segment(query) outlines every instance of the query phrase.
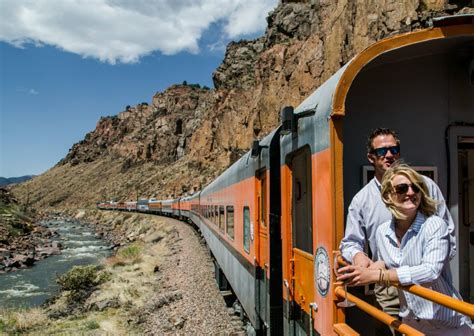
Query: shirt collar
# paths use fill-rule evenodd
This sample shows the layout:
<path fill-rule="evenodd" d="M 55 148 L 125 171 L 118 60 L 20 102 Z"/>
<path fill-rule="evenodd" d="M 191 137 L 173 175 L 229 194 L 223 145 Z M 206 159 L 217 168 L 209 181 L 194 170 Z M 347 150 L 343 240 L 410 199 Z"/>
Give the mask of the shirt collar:
<path fill-rule="evenodd" d="M 426 216 L 419 211 L 418 211 L 415 219 L 409 229 L 410 230 L 412 230 L 416 232 L 419 232 L 423 223 L 426 221 Z"/>
<path fill-rule="evenodd" d="M 381 183 L 379 182 L 375 176 L 374 175 L 373 180 L 374 180 L 377 187 L 380 192 L 381 189 Z"/>
<path fill-rule="evenodd" d="M 426 216 L 419 211 L 418 211 L 416 216 L 413 222 L 410 227 L 407 231 L 413 231 L 417 233 L 420 231 L 422 225 L 426 220 Z M 395 219 L 392 215 L 392 219 L 387 233 L 386 236 L 390 238 L 395 242 L 397 241 L 396 237 L 395 228 Z"/>

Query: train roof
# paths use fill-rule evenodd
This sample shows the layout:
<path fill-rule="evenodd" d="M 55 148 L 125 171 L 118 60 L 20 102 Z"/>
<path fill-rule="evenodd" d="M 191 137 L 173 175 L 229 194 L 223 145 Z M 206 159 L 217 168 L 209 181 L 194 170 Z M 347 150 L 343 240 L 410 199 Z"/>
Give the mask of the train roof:
<path fill-rule="evenodd" d="M 202 196 L 215 191 L 226 187 L 245 179 L 255 175 L 255 172 L 259 169 L 265 166 L 265 161 L 268 160 L 268 150 L 262 152 L 262 157 L 256 158 L 251 158 L 251 150 L 246 153 L 212 182 L 202 190 Z M 260 141 L 260 146 L 269 147 L 274 139 L 279 135 L 279 127 L 270 133 L 261 140 Z M 262 166 L 262 160 L 264 163 Z"/>

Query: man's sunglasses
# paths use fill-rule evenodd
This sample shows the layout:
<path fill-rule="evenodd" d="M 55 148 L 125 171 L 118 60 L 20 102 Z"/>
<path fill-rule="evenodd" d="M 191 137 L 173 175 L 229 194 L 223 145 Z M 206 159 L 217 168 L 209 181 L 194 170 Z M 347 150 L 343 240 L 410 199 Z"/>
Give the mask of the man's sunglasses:
<path fill-rule="evenodd" d="M 396 155 L 400 153 L 400 146 L 396 145 L 398 146 L 383 147 L 377 148 L 372 150 L 371 153 L 376 155 L 377 156 L 384 156 L 386 155 L 388 151 L 390 151 L 392 155 Z"/>
<path fill-rule="evenodd" d="M 407 193 L 409 189 L 410 187 L 414 193 L 419 193 L 420 191 L 419 187 L 414 184 L 410 184 L 402 183 L 393 187 L 394 191 L 399 195 L 402 195 Z"/>

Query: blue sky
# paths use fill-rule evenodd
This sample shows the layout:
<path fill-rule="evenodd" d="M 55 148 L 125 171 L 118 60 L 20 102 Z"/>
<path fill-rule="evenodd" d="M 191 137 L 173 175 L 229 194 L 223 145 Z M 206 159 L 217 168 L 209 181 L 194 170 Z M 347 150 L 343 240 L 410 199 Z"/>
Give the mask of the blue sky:
<path fill-rule="evenodd" d="M 229 41 L 260 36 L 265 31 L 267 13 L 277 5 L 277 0 L 136 0 L 91 0 L 87 1 L 39 0 L 32 1 L 4 0 L 0 4 L 0 176 L 9 177 L 41 173 L 50 168 L 66 155 L 71 146 L 93 130 L 100 116 L 114 115 L 124 110 L 125 106 L 150 101 L 155 92 L 164 90 L 171 85 L 185 81 L 212 87 L 212 73 L 221 62 L 225 52 L 225 46 Z"/>

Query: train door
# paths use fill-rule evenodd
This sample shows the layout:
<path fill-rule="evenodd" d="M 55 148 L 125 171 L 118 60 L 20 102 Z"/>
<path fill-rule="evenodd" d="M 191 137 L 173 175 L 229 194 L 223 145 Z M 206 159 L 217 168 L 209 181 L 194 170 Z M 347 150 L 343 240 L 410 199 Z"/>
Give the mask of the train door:
<path fill-rule="evenodd" d="M 312 302 L 314 294 L 313 269 L 313 243 L 312 220 L 312 205 L 311 154 L 309 148 L 306 147 L 295 154 L 291 160 L 290 168 L 292 172 L 292 189 L 291 206 L 292 210 L 291 219 L 292 242 L 291 249 L 291 266 L 292 280 L 290 285 L 293 293 L 294 304 L 291 318 L 294 320 L 293 326 L 295 335 L 306 334 L 310 334 L 310 329 L 314 326 L 310 326 L 309 313 L 309 304 Z"/>
<path fill-rule="evenodd" d="M 460 269 L 460 290 L 464 299 L 470 302 L 474 302 L 474 137 L 459 137 L 458 140 L 458 198 L 458 205 L 459 209 L 458 216 L 459 245 Z"/>
<path fill-rule="evenodd" d="M 256 228 L 258 228 L 258 250 L 257 261 L 258 263 L 256 281 L 257 281 L 257 307 L 259 314 L 265 325 L 269 325 L 269 313 L 267 310 L 269 306 L 269 298 L 267 297 L 269 292 L 269 243 L 268 234 L 269 230 L 268 215 L 268 190 L 267 171 L 263 170 L 257 174 L 257 209 Z"/>

